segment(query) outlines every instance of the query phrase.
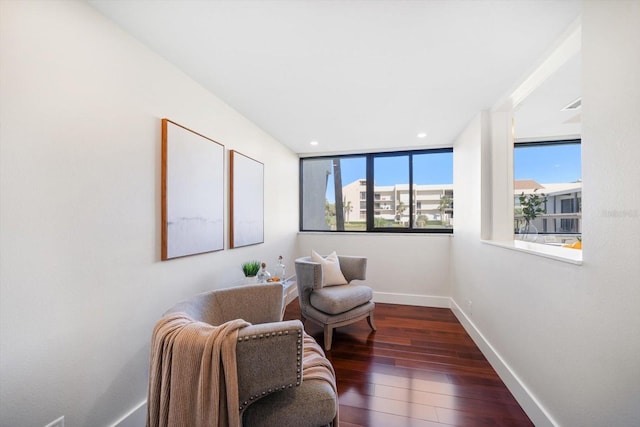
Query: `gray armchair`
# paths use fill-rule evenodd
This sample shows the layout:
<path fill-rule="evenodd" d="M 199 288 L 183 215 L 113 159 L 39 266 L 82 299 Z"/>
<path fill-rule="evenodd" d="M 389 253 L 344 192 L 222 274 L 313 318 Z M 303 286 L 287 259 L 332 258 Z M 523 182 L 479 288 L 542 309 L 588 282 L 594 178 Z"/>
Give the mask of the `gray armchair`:
<path fill-rule="evenodd" d="M 233 319 L 243 319 L 252 324 L 239 330 L 236 346 L 237 377 L 240 415 L 243 425 L 249 427 L 271 426 L 312 427 L 332 425 L 337 418 L 338 406 L 338 397 L 330 382 L 316 378 L 305 378 L 304 361 L 307 354 L 307 337 L 299 320 L 282 321 L 283 289 L 281 284 L 266 284 L 245 286 L 216 290 L 197 295 L 176 305 L 166 312 L 165 316 L 177 313 L 184 313 L 195 320 L 216 326 Z M 330 375 L 335 387 L 335 375 L 327 360 L 329 367 L 323 375 Z M 311 339 L 321 354 L 321 348 Z"/>
<path fill-rule="evenodd" d="M 311 320 L 324 328 L 324 346 L 326 351 L 331 350 L 333 329 L 353 323 L 366 318 L 371 329 L 375 331 L 373 316 L 375 305 L 372 299 L 372 289 L 364 284 L 352 284 L 353 280 L 366 280 L 366 272 L 367 258 L 351 256 L 338 256 L 340 268 L 348 284 L 343 285 L 323 286 L 323 271 L 321 263 L 311 261 L 311 257 L 296 258 L 295 265 L 299 301 L 303 318 Z"/>

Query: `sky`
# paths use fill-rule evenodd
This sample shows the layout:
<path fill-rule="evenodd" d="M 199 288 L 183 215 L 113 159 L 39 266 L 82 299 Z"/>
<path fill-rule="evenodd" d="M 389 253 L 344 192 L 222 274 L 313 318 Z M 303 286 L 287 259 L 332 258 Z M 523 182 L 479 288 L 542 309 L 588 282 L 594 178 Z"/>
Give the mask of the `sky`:
<path fill-rule="evenodd" d="M 421 184 L 449 184 L 453 182 L 453 170 L 452 153 L 437 153 L 414 156 L 414 182 Z M 384 186 L 398 184 L 408 184 L 408 158 L 404 156 L 394 156 L 396 157 L 377 158 L 374 167 L 375 174 L 374 179 L 376 185 Z M 366 178 L 366 164 L 364 157 L 341 159 L 341 171 L 343 186 L 357 180 Z"/>
<path fill-rule="evenodd" d="M 414 156 L 414 184 L 451 184 L 453 180 L 453 158 L 452 153 L 434 153 Z M 374 181 L 376 186 L 388 186 L 396 184 L 409 184 L 408 169 L 408 156 L 394 156 L 392 157 L 376 158 L 374 165 Z M 366 162 L 365 157 L 341 158 L 341 173 L 343 186 L 357 180 L 366 178 Z M 326 197 L 330 203 L 335 203 L 333 175 L 330 175 Z"/>
<path fill-rule="evenodd" d="M 566 144 L 562 145 L 545 145 L 533 147 L 519 147 L 514 150 L 514 180 L 532 179 L 541 184 L 550 183 L 573 182 L 581 180 L 581 146 L 577 144 Z M 453 184 L 453 153 L 432 153 L 414 156 L 414 184 Z M 392 157 L 376 158 L 374 165 L 374 175 L 375 185 L 382 186 L 398 184 L 408 184 L 408 156 L 396 156 Z M 346 185 L 356 180 L 366 178 L 366 162 L 364 157 L 341 158 L 342 184 Z M 333 175 L 330 174 L 326 197 L 331 204 L 335 201 L 333 181 Z"/>
<path fill-rule="evenodd" d="M 519 180 L 528 179 L 532 179 L 541 184 L 550 183 L 575 182 L 582 179 L 581 170 L 581 144 L 565 144 L 563 145 L 544 145 L 537 147 L 522 147 L 514 149 L 514 179 Z"/>

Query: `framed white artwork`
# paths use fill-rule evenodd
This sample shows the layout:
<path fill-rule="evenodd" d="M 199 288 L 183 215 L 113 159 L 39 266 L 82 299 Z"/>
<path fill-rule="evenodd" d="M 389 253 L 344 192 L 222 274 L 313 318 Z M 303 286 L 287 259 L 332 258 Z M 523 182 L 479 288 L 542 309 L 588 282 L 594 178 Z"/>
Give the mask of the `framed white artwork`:
<path fill-rule="evenodd" d="M 165 260 L 224 249 L 224 146 L 196 132 L 165 118 L 162 122 L 162 238 L 161 259 Z"/>
<path fill-rule="evenodd" d="M 230 248 L 259 244 L 264 242 L 264 167 L 262 163 L 231 149 L 229 162 L 230 174 Z"/>

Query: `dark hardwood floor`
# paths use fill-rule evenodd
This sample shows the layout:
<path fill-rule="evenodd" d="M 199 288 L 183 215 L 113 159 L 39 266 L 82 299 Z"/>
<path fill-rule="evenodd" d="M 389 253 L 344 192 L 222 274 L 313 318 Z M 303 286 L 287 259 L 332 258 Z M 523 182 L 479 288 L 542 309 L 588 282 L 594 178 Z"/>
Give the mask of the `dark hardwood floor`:
<path fill-rule="evenodd" d="M 451 311 L 447 309 L 376 303 L 374 319 L 378 331 L 372 333 L 365 320 L 337 329 L 334 333 L 332 349 L 327 354 L 336 372 L 340 406 L 340 427 L 366 426 L 371 427 L 502 426 L 534 426 Z M 304 327 L 319 343 L 323 343 L 322 328 L 308 320 Z M 300 310 L 297 299 L 286 308 L 285 319 L 300 319 Z"/>

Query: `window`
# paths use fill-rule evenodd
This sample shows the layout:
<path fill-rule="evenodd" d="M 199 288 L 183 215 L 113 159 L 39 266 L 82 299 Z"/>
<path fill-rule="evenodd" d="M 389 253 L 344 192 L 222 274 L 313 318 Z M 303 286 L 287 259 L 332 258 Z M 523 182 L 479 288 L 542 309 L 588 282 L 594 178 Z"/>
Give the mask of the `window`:
<path fill-rule="evenodd" d="M 577 139 L 564 141 L 516 143 L 514 147 L 514 231 L 517 239 L 560 246 L 570 245 L 581 241 L 582 222 L 581 140 Z"/>
<path fill-rule="evenodd" d="M 352 231 L 360 231 L 365 230 L 366 216 L 362 215 L 366 210 L 366 191 L 362 191 L 361 183 L 366 177 L 366 156 L 341 156 L 339 157 L 322 157 L 301 159 L 300 172 L 301 185 L 300 206 L 301 211 L 300 220 L 300 229 L 310 231 L 327 231 L 331 230 Z"/>
<path fill-rule="evenodd" d="M 300 231 L 374 231 L 397 232 L 453 232 L 453 150 L 445 149 L 411 151 L 342 156 L 303 158 L 300 162 Z"/>

